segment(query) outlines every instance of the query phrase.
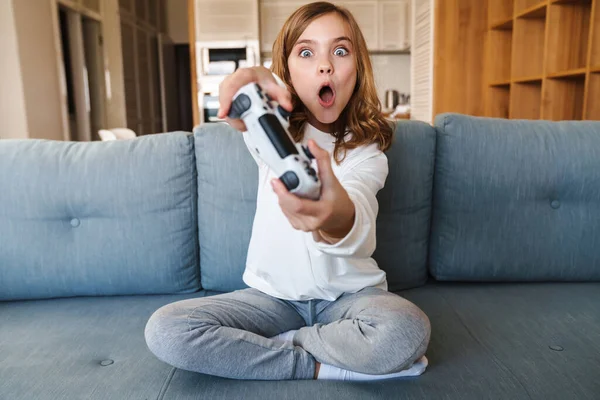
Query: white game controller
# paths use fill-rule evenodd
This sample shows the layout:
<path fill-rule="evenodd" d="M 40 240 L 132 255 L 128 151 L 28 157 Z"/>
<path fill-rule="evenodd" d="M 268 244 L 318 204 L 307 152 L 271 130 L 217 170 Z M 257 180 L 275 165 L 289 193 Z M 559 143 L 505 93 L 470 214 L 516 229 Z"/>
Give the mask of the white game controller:
<path fill-rule="evenodd" d="M 288 119 L 290 114 L 267 95 L 258 84 L 250 83 L 241 88 L 235 95 L 228 116 L 232 118 L 240 118 L 244 121 L 248 133 L 249 145 L 256 150 L 257 155 L 265 162 L 284 184 L 290 192 L 301 197 L 317 200 L 320 196 L 321 183 L 315 170 L 311 165 L 311 160 L 315 158 L 306 147 L 294 142 L 288 131 L 289 124 Z"/>

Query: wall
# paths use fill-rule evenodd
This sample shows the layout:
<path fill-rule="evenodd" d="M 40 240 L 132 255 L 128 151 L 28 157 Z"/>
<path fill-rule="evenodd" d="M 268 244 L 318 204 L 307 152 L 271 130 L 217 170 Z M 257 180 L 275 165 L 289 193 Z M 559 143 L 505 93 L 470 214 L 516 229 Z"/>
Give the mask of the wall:
<path fill-rule="evenodd" d="M 411 89 L 411 56 L 406 54 L 373 54 L 371 57 L 374 73 L 377 89 L 378 96 L 384 108 L 385 104 L 385 91 L 389 89 L 393 89 L 403 93 L 409 94 Z"/>
<path fill-rule="evenodd" d="M 412 24 L 411 41 L 411 119 L 425 122 L 431 124 L 433 121 L 433 83 L 434 79 L 433 74 L 433 39 L 435 31 L 434 16 L 435 0 L 413 0 L 411 15 Z"/>
<path fill-rule="evenodd" d="M 62 70 L 58 70 L 62 62 L 58 47 L 60 42 L 55 35 L 58 29 L 57 5 L 56 0 L 0 0 L 0 53 L 4 56 L 0 68 L 0 138 L 34 138 L 62 140 L 66 137 L 63 125 L 63 105 L 66 97 L 66 89 L 61 79 Z M 118 0 L 102 0 L 106 74 L 107 80 L 107 98 L 106 103 L 108 128 L 126 126 Z"/>
<path fill-rule="evenodd" d="M 28 126 L 28 137 L 33 138 L 63 140 L 63 126 L 61 102 L 62 101 L 58 67 L 59 56 L 55 44 L 53 18 L 56 11 L 51 0 L 13 0 L 14 13 L 18 44 L 18 52 L 23 80 L 23 91 L 26 107 Z"/>
<path fill-rule="evenodd" d="M 188 0 L 166 0 L 167 24 L 167 34 L 172 39 L 175 44 L 185 44 L 189 43 L 188 22 Z"/>
<path fill-rule="evenodd" d="M 15 25 L 12 1 L 0 1 L 0 53 L 2 57 L 0 64 L 0 103 L 0 139 L 19 139 L 28 137 L 27 120 L 23 90 L 22 74 L 20 69 L 16 27 Z"/>

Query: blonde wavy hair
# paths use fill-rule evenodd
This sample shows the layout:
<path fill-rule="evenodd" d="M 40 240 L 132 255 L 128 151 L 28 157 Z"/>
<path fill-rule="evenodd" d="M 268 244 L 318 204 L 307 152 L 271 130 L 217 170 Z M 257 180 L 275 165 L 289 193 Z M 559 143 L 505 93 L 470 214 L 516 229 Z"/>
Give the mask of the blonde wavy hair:
<path fill-rule="evenodd" d="M 347 150 L 374 143 L 378 143 L 380 150 L 385 152 L 391 145 L 393 134 L 392 124 L 385 119 L 381 112 L 381 104 L 377 94 L 373 75 L 373 71 L 365 39 L 353 15 L 345 8 L 326 2 L 314 2 L 303 6 L 298 9 L 286 20 L 275 41 L 272 49 L 273 59 L 271 71 L 281 78 L 285 83 L 292 96 L 292 101 L 294 108 L 290 117 L 290 133 L 297 142 L 301 141 L 303 137 L 303 129 L 307 119 L 306 110 L 295 91 L 292 85 L 287 63 L 290 53 L 298 39 L 310 23 L 318 17 L 331 13 L 337 13 L 349 26 L 357 69 L 356 84 L 352 95 L 348 103 L 335 123 L 332 135 L 336 138 L 334 150 L 334 159 L 339 164 L 345 158 Z M 345 140 L 346 134 L 352 132 L 351 140 Z"/>

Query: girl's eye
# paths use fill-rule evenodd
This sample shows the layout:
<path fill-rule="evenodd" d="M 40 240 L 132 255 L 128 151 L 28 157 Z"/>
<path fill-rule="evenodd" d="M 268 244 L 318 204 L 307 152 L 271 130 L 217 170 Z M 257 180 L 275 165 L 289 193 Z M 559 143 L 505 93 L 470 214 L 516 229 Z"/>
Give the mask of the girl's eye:
<path fill-rule="evenodd" d="M 337 48 L 334 52 L 334 54 L 338 56 L 343 56 L 341 57 L 348 55 L 348 51 L 345 48 L 341 47 L 339 48 Z"/>
<path fill-rule="evenodd" d="M 300 52 L 300 57 L 308 57 L 312 55 L 312 52 L 309 50 L 305 49 Z"/>

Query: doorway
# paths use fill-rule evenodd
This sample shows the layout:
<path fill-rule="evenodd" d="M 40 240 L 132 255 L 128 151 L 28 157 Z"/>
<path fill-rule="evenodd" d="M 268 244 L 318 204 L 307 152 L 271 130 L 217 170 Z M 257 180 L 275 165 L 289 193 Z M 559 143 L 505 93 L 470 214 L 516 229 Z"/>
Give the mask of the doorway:
<path fill-rule="evenodd" d="M 59 5 L 58 9 L 62 55 L 67 95 L 66 104 L 68 118 L 69 140 L 76 141 L 86 141 L 99 140 L 98 131 L 106 124 L 105 95 L 105 88 L 102 29 L 101 22 L 63 5 Z"/>

